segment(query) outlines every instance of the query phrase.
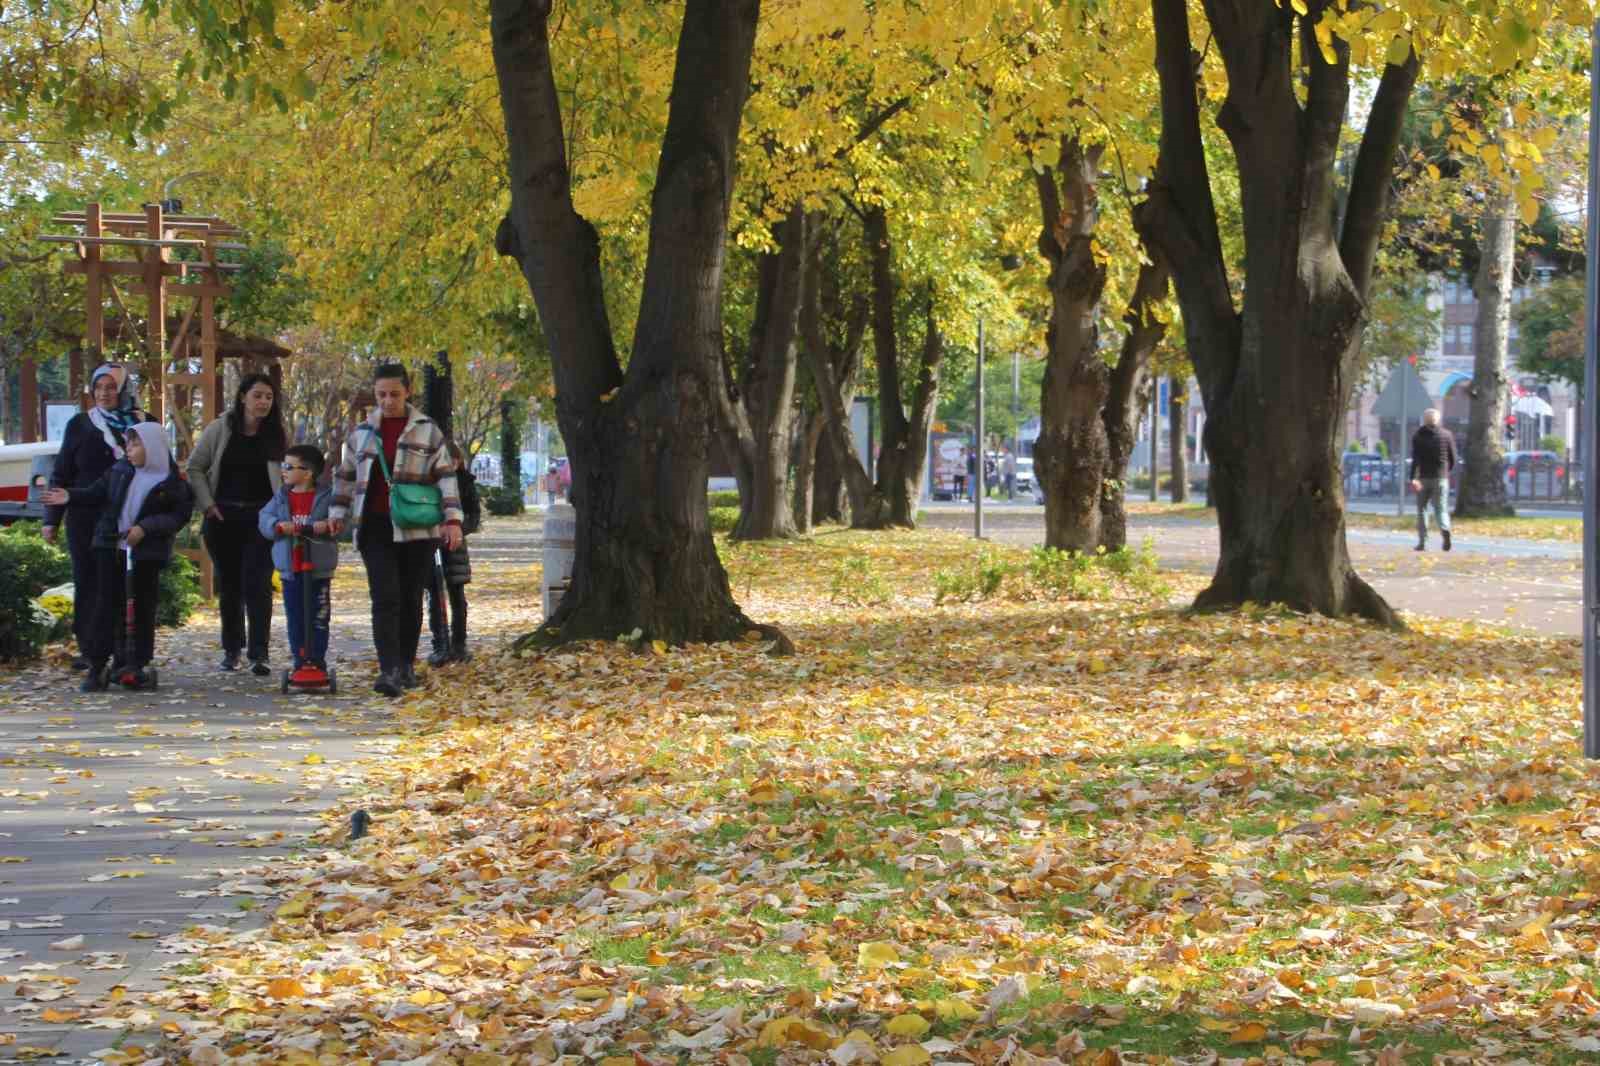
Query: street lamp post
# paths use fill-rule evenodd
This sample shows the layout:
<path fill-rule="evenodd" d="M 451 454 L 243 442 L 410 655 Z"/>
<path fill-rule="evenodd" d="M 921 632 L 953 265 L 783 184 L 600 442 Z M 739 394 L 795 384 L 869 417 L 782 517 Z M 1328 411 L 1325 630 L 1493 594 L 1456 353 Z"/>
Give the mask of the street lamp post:
<path fill-rule="evenodd" d="M 978 321 L 977 340 L 975 401 L 976 405 L 975 422 L 976 448 L 974 454 L 973 473 L 971 478 L 974 508 L 974 537 L 978 540 L 984 539 L 983 516 L 983 504 L 985 484 L 984 425 L 984 384 L 985 338 L 984 320 L 980 317 Z"/>
<path fill-rule="evenodd" d="M 1150 466 L 1150 482 L 1149 499 L 1153 503 L 1158 501 L 1159 410 L 1159 399 L 1160 379 L 1152 374 L 1151 393 L 1149 458 Z"/>
<path fill-rule="evenodd" d="M 1012 406 L 1013 424 L 1012 461 L 1015 465 L 1020 459 L 1020 353 L 1014 350 L 1012 360 Z M 1011 480 L 1009 496 L 1014 499 L 1015 493 L 1015 478 Z"/>
<path fill-rule="evenodd" d="M 1600 512 L 1595 499 L 1600 472 L 1596 444 L 1600 442 L 1600 403 L 1594 402 L 1600 382 L 1600 296 L 1600 172 L 1600 79 L 1596 73 L 1600 57 L 1600 22 L 1595 23 L 1591 36 L 1591 91 L 1586 232 L 1585 361 L 1583 419 L 1583 455 L 1584 481 L 1583 504 L 1583 668 L 1584 753 L 1587 758 L 1600 758 L 1600 644 L 1596 634 L 1597 611 L 1600 607 L 1600 566 L 1595 539 L 1600 533 Z"/>

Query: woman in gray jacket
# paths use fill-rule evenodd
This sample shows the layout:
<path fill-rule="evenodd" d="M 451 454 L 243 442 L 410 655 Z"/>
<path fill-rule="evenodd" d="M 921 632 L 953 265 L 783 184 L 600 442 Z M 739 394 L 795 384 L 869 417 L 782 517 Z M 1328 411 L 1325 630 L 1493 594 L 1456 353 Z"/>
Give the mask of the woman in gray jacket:
<path fill-rule="evenodd" d="M 198 509 L 205 515 L 201 533 L 216 570 L 224 656 L 220 667 L 227 672 L 238 668 L 242 651 L 250 660 L 253 675 L 269 675 L 268 654 L 272 607 L 270 543 L 258 531 L 259 510 L 273 498 L 282 484 L 280 467 L 288 442 L 272 380 L 259 372 L 242 378 L 232 410 L 205 429 L 188 460 L 187 471 Z"/>

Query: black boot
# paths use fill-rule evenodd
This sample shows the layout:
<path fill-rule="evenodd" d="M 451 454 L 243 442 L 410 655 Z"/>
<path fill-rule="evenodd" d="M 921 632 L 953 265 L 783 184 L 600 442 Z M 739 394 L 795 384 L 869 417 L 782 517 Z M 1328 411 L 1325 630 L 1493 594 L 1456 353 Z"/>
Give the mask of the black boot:
<path fill-rule="evenodd" d="M 90 693 L 106 691 L 109 686 L 109 672 L 105 663 L 90 663 L 84 679 L 80 685 L 80 692 Z"/>
<path fill-rule="evenodd" d="M 426 660 L 431 667 L 437 668 L 451 662 L 454 656 L 448 640 L 436 636 L 433 640 L 433 650 Z"/>
<path fill-rule="evenodd" d="M 1442 540 L 1442 551 L 1449 552 L 1452 548 L 1452 539 L 1450 530 L 1444 530 L 1441 532 Z"/>
<path fill-rule="evenodd" d="M 403 690 L 393 674 L 386 672 L 382 672 L 376 678 L 373 685 L 373 690 L 381 695 L 392 698 L 400 696 Z"/>
<path fill-rule="evenodd" d="M 1418 544 L 1414 547 L 1414 551 L 1422 552 L 1426 550 L 1426 544 L 1425 540 L 1419 540 Z"/>

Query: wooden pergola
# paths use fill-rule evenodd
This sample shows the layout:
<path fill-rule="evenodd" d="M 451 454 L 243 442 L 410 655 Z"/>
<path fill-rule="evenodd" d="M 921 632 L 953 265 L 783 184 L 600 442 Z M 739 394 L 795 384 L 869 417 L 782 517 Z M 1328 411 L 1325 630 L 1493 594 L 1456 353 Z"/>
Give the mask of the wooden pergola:
<path fill-rule="evenodd" d="M 290 353 L 266 339 L 225 336 L 216 324 L 216 301 L 232 293 L 227 277 L 240 269 L 240 264 L 223 261 L 221 253 L 243 251 L 239 228 L 214 216 L 167 214 L 160 204 L 145 204 L 141 212 L 110 212 L 94 202 L 81 211 L 56 214 L 51 222 L 77 232 L 40 235 L 39 241 L 71 247 L 77 259 L 66 264 L 65 273 L 85 276 L 85 343 L 70 354 L 70 390 L 82 406 L 87 407 L 85 355 L 96 364 L 102 359 L 107 339 L 106 301 L 109 296 L 121 310 L 112 320 L 122 334 L 135 327 L 135 319 L 123 302 L 124 294 L 145 298 L 142 376 L 145 387 L 144 409 L 158 421 L 182 424 L 176 458 L 183 461 L 192 445 L 195 400 L 199 399 L 201 427 L 216 419 L 223 405 L 220 359 L 227 353 L 243 359 L 247 367 L 270 366 L 277 382 L 277 361 Z M 36 370 L 30 362 L 22 368 L 23 439 L 36 440 L 40 436 Z M 200 564 L 203 588 L 209 598 L 212 588 L 210 559 L 203 551 L 186 552 Z M 193 257 L 174 261 L 173 254 L 182 251 Z M 185 309 L 179 301 L 193 300 Z"/>
<path fill-rule="evenodd" d="M 190 410 L 198 389 L 204 424 L 215 418 L 219 409 L 216 301 L 232 292 L 225 278 L 240 265 L 222 261 L 218 253 L 242 250 L 246 245 L 228 239 L 239 235 L 238 227 L 212 216 L 166 214 L 160 204 L 147 204 L 140 213 L 107 212 L 96 202 L 80 212 L 64 212 L 53 217 L 54 224 L 75 227 L 77 233 L 40 235 L 39 241 L 71 246 L 78 258 L 65 266 L 66 273 L 85 275 L 85 348 L 92 359 L 99 360 L 106 344 L 105 298 L 109 295 L 120 304 L 123 293 L 146 298 L 143 379 L 147 387 L 145 409 L 158 420 L 165 421 L 170 388 L 175 405 Z M 75 350 L 70 369 L 71 391 L 85 404 L 83 352 Z M 169 307 L 184 299 L 192 299 L 169 346 L 167 339 Z M 196 254 L 196 261 L 173 261 L 172 254 L 181 248 Z M 198 321 L 198 352 L 193 351 L 191 323 Z"/>

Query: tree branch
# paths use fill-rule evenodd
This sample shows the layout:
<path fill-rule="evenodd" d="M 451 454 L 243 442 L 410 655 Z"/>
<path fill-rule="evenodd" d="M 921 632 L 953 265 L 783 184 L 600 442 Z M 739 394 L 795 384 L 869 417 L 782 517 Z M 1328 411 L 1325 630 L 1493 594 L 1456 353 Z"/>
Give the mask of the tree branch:
<path fill-rule="evenodd" d="M 1135 211 L 1135 225 L 1145 241 L 1162 254 L 1174 273 L 1190 344 L 1190 356 L 1208 389 L 1219 381 L 1230 379 L 1237 354 L 1239 326 L 1223 255 L 1201 133 L 1195 69 L 1186 0 L 1153 0 L 1162 122 L 1159 161 L 1146 198 Z"/>
<path fill-rule="evenodd" d="M 1419 71 L 1419 57 L 1413 48 L 1403 64 L 1387 66 L 1381 79 L 1357 156 L 1339 248 L 1345 268 L 1361 298 L 1365 300 L 1369 291 L 1374 262 L 1388 205 L 1392 175 L 1406 111 Z"/>

